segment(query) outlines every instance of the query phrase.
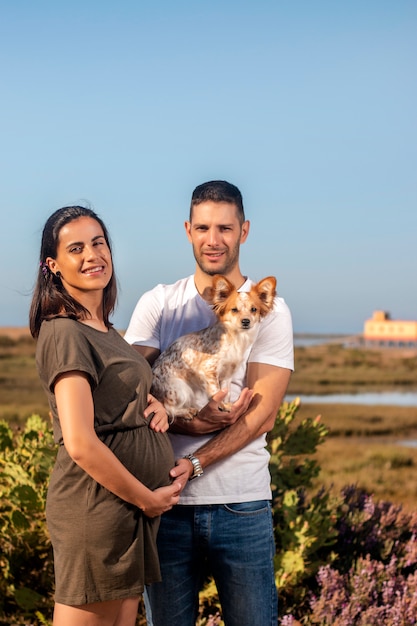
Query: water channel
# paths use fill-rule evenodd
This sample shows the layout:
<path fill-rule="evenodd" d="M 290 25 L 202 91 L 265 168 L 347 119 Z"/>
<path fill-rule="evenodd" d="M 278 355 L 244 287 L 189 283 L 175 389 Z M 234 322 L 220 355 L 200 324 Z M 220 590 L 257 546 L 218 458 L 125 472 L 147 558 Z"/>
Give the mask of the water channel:
<path fill-rule="evenodd" d="M 340 403 L 347 404 L 359 404 L 379 406 L 392 406 L 417 407 L 417 392 L 372 392 L 368 393 L 346 394 L 310 395 L 289 396 L 284 399 L 291 402 L 295 397 L 299 397 L 302 403 L 306 404 L 310 403 L 319 404 L 336 404 Z M 401 446 L 417 448 L 417 439 L 413 439 L 398 440 L 396 443 Z M 416 411 L 416 426 L 417 424 L 417 409 Z"/>
<path fill-rule="evenodd" d="M 417 392 L 363 392 L 365 393 L 349 394 L 308 395 L 302 395 L 298 396 L 292 395 L 285 398 L 288 401 L 292 401 L 295 397 L 299 397 L 302 403 L 327 404 L 353 404 L 394 406 L 417 407 Z"/>
<path fill-rule="evenodd" d="M 357 404 L 377 406 L 388 406 L 417 407 L 417 392 L 365 392 L 354 394 L 338 394 L 316 395 L 292 395 L 285 398 L 286 401 L 292 401 L 298 396 L 303 404 Z M 334 340 L 334 338 L 314 337 L 309 338 L 303 337 L 295 338 L 294 344 L 300 346 L 319 345 Z M 402 445 L 408 447 L 417 447 L 417 439 L 405 439 L 407 440 L 397 441 L 398 445 Z M 417 410 L 416 412 L 416 426 L 417 424 Z M 343 341 L 343 336 L 339 338 Z"/>

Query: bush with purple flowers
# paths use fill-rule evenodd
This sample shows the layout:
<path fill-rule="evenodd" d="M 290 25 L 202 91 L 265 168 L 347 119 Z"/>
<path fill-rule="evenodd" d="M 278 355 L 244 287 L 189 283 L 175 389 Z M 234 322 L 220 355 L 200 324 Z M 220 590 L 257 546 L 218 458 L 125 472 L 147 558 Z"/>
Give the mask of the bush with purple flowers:
<path fill-rule="evenodd" d="M 320 473 L 317 465 L 303 456 L 314 452 L 317 445 L 324 441 L 328 430 L 317 420 L 307 420 L 296 428 L 293 423 L 298 407 L 297 402 L 283 407 L 280 420 L 270 437 L 271 469 L 273 479 L 275 535 L 277 544 L 276 573 L 280 599 L 280 626 L 411 626 L 417 623 L 417 513 L 405 513 L 400 506 L 385 502 L 375 502 L 372 496 L 354 486 L 346 486 L 336 499 L 323 489 L 314 495 L 307 496 L 312 477 Z"/>
<path fill-rule="evenodd" d="M 311 613 L 310 624 L 340 626 L 378 626 L 385 624 L 392 626 L 410 626 L 417 623 L 417 513 L 407 514 L 399 507 L 386 502 L 374 502 L 372 497 L 362 491 L 349 487 L 344 490 L 342 503 L 338 512 L 338 536 L 335 548 L 338 555 L 333 564 L 320 568 L 317 579 L 320 593 L 310 600 Z"/>
<path fill-rule="evenodd" d="M 320 595 L 311 600 L 311 615 L 308 623 L 323 626 L 381 626 L 381 624 L 389 626 L 410 626 L 417 623 L 417 571 L 406 575 L 393 555 L 387 565 L 368 556 L 359 558 L 352 566 L 347 575 L 330 566 L 321 567 L 318 576 Z"/>

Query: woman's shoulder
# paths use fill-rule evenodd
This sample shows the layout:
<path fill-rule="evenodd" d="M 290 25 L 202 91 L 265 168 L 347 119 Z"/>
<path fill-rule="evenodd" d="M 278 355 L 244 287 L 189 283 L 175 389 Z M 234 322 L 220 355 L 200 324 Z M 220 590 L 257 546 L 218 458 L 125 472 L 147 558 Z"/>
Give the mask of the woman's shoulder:
<path fill-rule="evenodd" d="M 63 317 L 55 317 L 49 320 L 43 320 L 38 339 L 38 345 L 42 346 L 43 344 L 54 345 L 58 348 L 65 345 L 82 346 L 87 346 L 96 345 L 99 341 L 91 331 L 90 327 L 73 318 Z M 103 334 L 96 331 L 97 334 L 101 335 Z"/>
<path fill-rule="evenodd" d="M 81 325 L 77 320 L 67 317 L 61 316 L 59 317 L 54 317 L 50 319 L 43 320 L 40 330 L 39 337 L 46 336 L 57 333 L 66 332 L 75 332 L 73 333 L 81 332 Z"/>

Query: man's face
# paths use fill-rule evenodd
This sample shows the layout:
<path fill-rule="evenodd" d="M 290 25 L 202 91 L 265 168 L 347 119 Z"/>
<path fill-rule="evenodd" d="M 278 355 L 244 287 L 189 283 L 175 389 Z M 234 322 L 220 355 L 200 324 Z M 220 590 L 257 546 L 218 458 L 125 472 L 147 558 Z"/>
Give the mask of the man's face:
<path fill-rule="evenodd" d="M 228 275 L 238 265 L 240 244 L 246 240 L 249 228 L 249 222 L 245 222 L 241 225 L 239 221 L 237 208 L 234 204 L 227 202 L 221 202 L 205 201 L 194 207 L 192 211 L 192 221 L 185 224 L 187 235 L 193 247 L 194 256 L 199 267 L 203 272 L 209 275 L 219 274 Z"/>

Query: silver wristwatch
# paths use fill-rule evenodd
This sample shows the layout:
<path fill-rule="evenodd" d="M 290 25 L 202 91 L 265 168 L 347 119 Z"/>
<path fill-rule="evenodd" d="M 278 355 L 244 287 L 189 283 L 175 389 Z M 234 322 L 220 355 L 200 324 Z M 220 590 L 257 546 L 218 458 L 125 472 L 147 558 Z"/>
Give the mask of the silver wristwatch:
<path fill-rule="evenodd" d="M 198 458 L 197 458 L 192 454 L 190 454 L 183 457 L 189 460 L 190 460 L 193 466 L 193 474 L 191 475 L 189 480 L 193 480 L 193 479 L 202 475 L 203 473 L 203 469 L 200 462 Z"/>

